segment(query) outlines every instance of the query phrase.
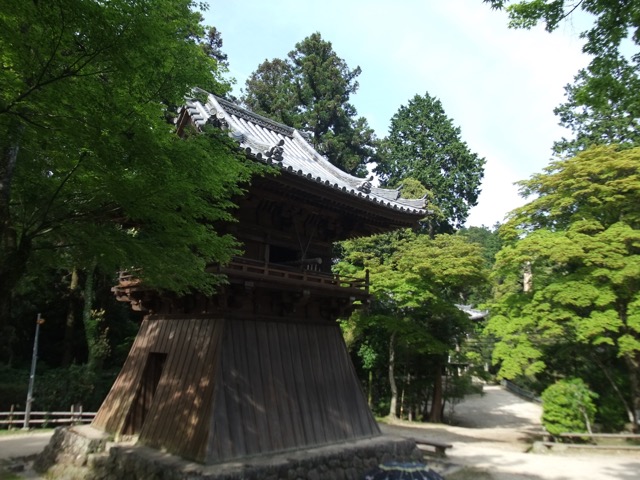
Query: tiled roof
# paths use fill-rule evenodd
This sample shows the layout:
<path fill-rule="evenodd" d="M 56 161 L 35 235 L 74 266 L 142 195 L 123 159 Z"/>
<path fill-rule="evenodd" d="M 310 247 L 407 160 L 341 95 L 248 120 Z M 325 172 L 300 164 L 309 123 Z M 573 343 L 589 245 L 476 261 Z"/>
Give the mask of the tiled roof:
<path fill-rule="evenodd" d="M 229 130 L 229 135 L 239 143 L 241 148 L 258 160 L 268 163 L 281 169 L 306 178 L 310 181 L 323 184 L 328 188 L 340 191 L 344 194 L 362 198 L 395 210 L 414 215 L 426 215 L 425 199 L 405 199 L 400 197 L 398 189 L 386 189 L 373 186 L 365 179 L 356 177 L 344 172 L 332 164 L 309 144 L 299 131 L 251 112 L 221 98 L 209 94 L 206 103 L 193 99 L 187 100 L 185 108 L 194 122 L 202 128 L 207 122 L 217 124 Z"/>

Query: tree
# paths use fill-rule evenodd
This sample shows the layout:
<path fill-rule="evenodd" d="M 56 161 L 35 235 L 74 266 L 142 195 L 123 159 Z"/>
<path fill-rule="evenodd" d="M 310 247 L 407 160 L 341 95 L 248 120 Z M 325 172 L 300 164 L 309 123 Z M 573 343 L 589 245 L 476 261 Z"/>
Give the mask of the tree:
<path fill-rule="evenodd" d="M 629 63 L 625 58 L 620 57 L 609 60 L 606 70 L 596 74 L 583 68 L 574 79 L 574 84 L 565 86 L 567 102 L 553 110 L 560 120 L 560 125 L 569 129 L 573 133 L 573 138 L 565 138 L 554 143 L 554 152 L 559 155 L 568 157 L 573 156 L 591 146 L 617 144 L 624 147 L 638 146 L 640 142 L 640 133 L 638 119 L 640 115 L 640 98 L 637 93 L 640 89 L 640 78 L 638 74 L 638 58 Z"/>
<path fill-rule="evenodd" d="M 545 23 L 547 31 L 552 32 L 566 19 L 580 10 L 594 18 L 592 26 L 579 35 L 585 40 L 583 51 L 593 59 L 587 68 L 579 71 L 572 84 L 566 87 L 567 102 L 554 110 L 560 119 L 560 123 L 571 130 L 575 138 L 561 140 L 554 145 L 555 154 L 571 156 L 593 145 L 618 143 L 637 146 L 638 136 L 638 109 L 640 105 L 638 67 L 639 56 L 635 55 L 630 58 L 625 53 L 625 42 L 629 40 L 637 46 L 640 42 L 640 5 L 634 1 L 608 0 L 571 1 L 559 0 L 548 1 L 540 0 L 527 0 L 512 4 L 507 0 L 483 0 L 497 10 L 506 8 L 513 28 L 531 28 L 539 23 Z"/>
<path fill-rule="evenodd" d="M 366 174 L 366 164 L 375 153 L 376 137 L 365 118 L 357 118 L 357 111 L 349 101 L 351 95 L 356 93 L 358 88 L 357 77 L 361 72 L 360 68 L 350 69 L 345 61 L 337 56 L 330 42 L 323 40 L 320 34 L 316 32 L 297 44 L 285 60 L 277 59 L 263 62 L 247 81 L 242 100 L 246 106 L 255 112 L 309 133 L 311 143 L 317 151 L 324 155 L 335 165 L 349 173 L 360 175 Z"/>
<path fill-rule="evenodd" d="M 544 171 L 521 183 L 523 194 L 538 197 L 512 212 L 508 221 L 501 229 L 501 235 L 507 244 L 497 256 L 495 276 L 499 282 L 499 290 L 487 329 L 499 339 L 494 352 L 494 360 L 500 364 L 500 376 L 510 378 L 541 375 L 550 367 L 555 368 L 554 375 L 572 375 L 599 367 L 609 385 L 594 385 L 600 395 L 611 388 L 619 392 L 618 375 L 623 375 L 626 391 L 620 391 L 619 400 L 624 406 L 630 420 L 636 426 L 640 400 L 640 244 L 640 214 L 636 207 L 640 201 L 640 148 L 621 150 L 614 147 L 590 148 L 571 159 L 553 161 Z M 531 289 L 522 288 L 522 276 L 525 265 L 532 275 Z M 624 361 L 619 371 L 611 370 L 610 361 L 613 357 Z M 554 362 L 559 354 L 569 361 Z"/>
<path fill-rule="evenodd" d="M 401 106 L 396 114 L 392 117 L 388 136 L 384 141 L 376 171 L 386 186 L 399 186 L 405 178 L 412 177 L 420 181 L 425 188 L 430 192 L 434 206 L 440 213 L 441 219 L 433 218 L 430 222 L 430 227 L 433 232 L 448 231 L 462 226 L 466 220 L 470 208 L 477 203 L 485 160 L 469 150 L 467 144 L 461 140 L 459 128 L 454 126 L 452 120 L 447 117 L 439 100 L 425 93 L 424 97 L 417 95 L 405 106 Z"/>
<path fill-rule="evenodd" d="M 580 378 L 575 378 L 556 382 L 547 388 L 542 395 L 543 409 L 542 422 L 546 430 L 553 435 L 575 432 L 585 432 L 592 433 L 591 426 L 594 421 L 596 410 L 593 400 L 597 397 Z"/>
<path fill-rule="evenodd" d="M 0 10 L 0 217 L 0 328 L 8 324 L 12 292 L 36 261 L 49 265 L 62 260 L 68 267 L 91 271 L 93 267 L 107 272 L 136 265 L 148 286 L 182 293 L 193 290 L 210 290 L 219 279 L 205 272 L 205 264 L 229 259 L 236 244 L 231 237 L 216 233 L 215 222 L 230 219 L 230 197 L 240 191 L 238 183 L 247 179 L 251 169 L 239 159 L 234 146 L 217 130 L 180 139 L 167 121 L 195 85 L 220 93 L 228 89 L 216 76 L 217 64 L 201 46 L 205 31 L 195 2 L 188 0 L 155 0 L 92 2 L 77 0 L 56 0 L 41 2 L 6 1 Z"/>
<path fill-rule="evenodd" d="M 265 115 L 272 119 L 296 128 L 303 128 L 303 123 L 299 117 L 301 108 L 296 93 L 294 82 L 294 74 L 291 64 L 285 60 L 275 59 L 271 61 L 264 61 L 258 68 L 246 81 L 246 90 L 242 98 L 243 103 L 254 112 Z"/>
<path fill-rule="evenodd" d="M 207 56 L 216 60 L 218 68 L 218 70 L 224 69 L 226 71 L 229 66 L 227 54 L 222 51 L 223 43 L 222 35 L 217 29 L 216 27 L 209 27 L 206 31 L 205 38 L 201 45 L 204 51 Z"/>
<path fill-rule="evenodd" d="M 468 241 L 476 243 L 482 247 L 483 256 L 485 259 L 486 265 L 488 269 L 492 268 L 495 262 L 495 257 L 502 247 L 502 241 L 499 235 L 500 224 L 498 223 L 491 228 L 485 226 L 477 227 L 466 227 L 459 230 L 457 234 L 465 237 Z"/>
<path fill-rule="evenodd" d="M 579 10 L 596 17 L 592 28 L 581 33 L 581 37 L 585 39 L 584 52 L 597 58 L 618 56 L 623 41 L 630 37 L 635 44 L 640 43 L 640 5 L 633 1 L 617 0 L 591 0 L 587 1 L 543 0 L 523 0 L 511 5 L 509 0 L 482 0 L 496 10 L 506 8 L 510 19 L 509 27 L 529 29 L 541 22 L 545 23 L 547 31 L 552 32 L 567 18 Z"/>
<path fill-rule="evenodd" d="M 407 375 L 415 379 L 427 378 L 432 394 L 431 408 L 428 414 L 430 421 L 441 422 L 444 403 L 443 379 L 448 353 L 461 343 L 469 327 L 468 317 L 455 306 L 468 291 L 485 280 L 485 269 L 479 246 L 468 242 L 461 236 L 439 235 L 433 239 L 406 230 L 343 242 L 341 260 L 335 269 L 343 275 L 364 275 L 365 268 L 369 270 L 373 300 L 366 313 L 359 313 L 354 317 L 362 331 L 376 326 L 385 330 L 388 341 L 388 352 L 379 352 L 379 357 L 388 359 L 389 384 L 391 389 L 390 416 L 396 416 L 398 391 L 396 385 L 397 365 L 402 363 Z M 419 362 L 413 361 L 417 357 L 421 358 Z"/>

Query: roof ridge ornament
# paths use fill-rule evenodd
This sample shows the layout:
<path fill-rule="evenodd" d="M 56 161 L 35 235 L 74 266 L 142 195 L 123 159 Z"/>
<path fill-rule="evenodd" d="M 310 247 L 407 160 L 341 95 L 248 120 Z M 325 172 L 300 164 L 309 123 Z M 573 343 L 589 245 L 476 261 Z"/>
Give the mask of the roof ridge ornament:
<path fill-rule="evenodd" d="M 372 185 L 371 181 L 375 178 L 372 176 L 365 180 L 356 187 L 358 191 L 368 194 L 371 193 Z"/>
<path fill-rule="evenodd" d="M 225 129 L 229 129 L 229 124 L 223 111 L 216 111 L 215 109 L 211 109 L 209 118 L 207 119 L 206 123 L 218 128 Z M 230 134 L 232 137 L 234 136 Z"/>
<path fill-rule="evenodd" d="M 284 139 L 280 139 L 278 143 L 269 149 L 264 151 L 264 153 L 267 158 L 277 162 L 283 162 L 283 156 L 284 148 L 283 148 L 285 141 Z"/>

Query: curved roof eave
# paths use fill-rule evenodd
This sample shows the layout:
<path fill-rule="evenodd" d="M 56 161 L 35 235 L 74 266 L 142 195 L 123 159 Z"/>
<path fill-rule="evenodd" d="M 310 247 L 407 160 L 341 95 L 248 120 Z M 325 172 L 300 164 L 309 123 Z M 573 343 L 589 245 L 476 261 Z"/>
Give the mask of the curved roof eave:
<path fill-rule="evenodd" d="M 424 216 L 428 213 L 425 208 L 425 199 L 405 199 L 400 197 L 398 189 L 386 189 L 373 186 L 367 179 L 358 178 L 343 171 L 332 164 L 312 147 L 299 131 L 242 108 L 224 99 L 208 94 L 207 102 L 203 104 L 199 100 L 191 99 L 187 100 L 185 108 L 193 122 L 200 128 L 210 122 L 227 129 L 230 135 L 247 154 L 258 160 L 345 194 L 367 200 L 375 204 L 414 216 Z"/>

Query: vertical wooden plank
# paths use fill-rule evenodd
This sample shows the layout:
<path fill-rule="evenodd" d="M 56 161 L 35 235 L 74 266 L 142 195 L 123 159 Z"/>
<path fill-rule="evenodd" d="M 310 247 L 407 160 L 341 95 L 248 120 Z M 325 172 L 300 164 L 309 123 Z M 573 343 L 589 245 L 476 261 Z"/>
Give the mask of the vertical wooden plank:
<path fill-rule="evenodd" d="M 324 359 L 322 350 L 327 341 L 326 326 L 320 325 L 314 325 L 311 331 L 312 335 L 309 347 L 309 354 L 313 367 L 317 393 L 320 396 L 323 407 L 322 416 L 323 417 L 327 443 L 341 439 L 336 425 L 340 420 L 337 410 L 338 408 L 335 402 L 334 391 L 335 387 L 332 382 L 332 372 L 328 369 Z"/>
<path fill-rule="evenodd" d="M 213 412 L 213 397 L 215 388 L 218 353 L 220 344 L 220 332 L 222 328 L 220 319 L 208 318 L 206 322 L 206 331 L 202 334 L 203 348 L 203 353 L 199 363 L 199 368 L 194 375 L 195 381 L 192 385 L 193 407 L 189 412 L 188 423 L 194 427 L 193 432 L 189 440 L 196 454 L 195 459 L 200 462 L 205 462 L 208 450 L 209 432 L 212 426 L 211 420 Z"/>
<path fill-rule="evenodd" d="M 342 339 L 339 327 L 335 324 L 324 326 L 324 334 L 326 338 L 321 344 L 325 351 L 321 356 L 325 362 L 326 368 L 330 373 L 330 383 L 335 386 L 331 391 L 334 406 L 338 420 L 335 423 L 336 433 L 337 437 L 345 440 L 354 437 L 353 421 L 357 416 L 357 412 L 350 409 L 355 408 L 356 402 L 354 392 L 350 389 L 342 370 L 341 365 L 345 360 L 341 355 L 341 351 L 339 347 L 339 343 Z"/>
<path fill-rule="evenodd" d="M 198 319 L 195 323 L 195 342 L 194 346 L 195 352 L 189 365 L 183 388 L 183 404 L 186 408 L 184 417 L 180 419 L 181 428 L 173 435 L 180 451 L 189 453 L 189 458 L 202 462 L 207 446 L 202 444 L 206 441 L 208 431 L 211 406 L 211 386 L 212 381 L 210 377 L 211 359 L 211 353 L 215 348 L 216 339 L 215 334 L 215 321 L 211 319 Z"/>
<path fill-rule="evenodd" d="M 139 439 L 145 439 L 149 435 L 149 431 L 153 432 L 157 426 L 154 413 L 157 408 L 157 404 L 161 396 L 163 389 L 163 385 L 166 384 L 166 369 L 171 357 L 171 353 L 168 348 L 168 338 L 173 327 L 173 321 L 162 317 L 154 319 L 154 327 L 156 331 L 155 338 L 149 343 L 147 355 L 151 352 L 163 353 L 167 355 L 163 368 L 163 372 L 157 386 L 152 404 L 147 413 L 147 418 L 140 431 Z M 147 440 L 149 445 L 156 446 L 155 438 L 150 435 L 150 440 Z"/>
<path fill-rule="evenodd" d="M 145 358 L 149 339 L 153 332 L 153 326 L 147 317 L 145 317 L 123 367 L 119 375 L 102 405 L 92 425 L 113 434 L 120 434 L 127 414 L 134 399 L 135 391 L 144 367 L 143 359 Z"/>
<path fill-rule="evenodd" d="M 177 396 L 180 388 L 182 370 L 187 353 L 185 346 L 186 340 L 192 333 L 189 321 L 174 318 L 165 320 L 166 326 L 162 337 L 166 343 L 167 357 L 162 378 L 157 388 L 153 405 L 148 414 L 148 420 L 141 431 L 140 438 L 146 444 L 158 448 L 165 447 L 167 440 L 174 428 L 175 409 L 178 404 Z"/>
<path fill-rule="evenodd" d="M 239 389 L 241 383 L 238 378 L 239 374 L 236 359 L 237 353 L 235 347 L 233 327 L 233 322 L 227 321 L 223 333 L 220 372 L 220 380 L 223 386 L 224 408 L 216 406 L 217 411 L 216 416 L 218 424 L 224 424 L 220 417 L 224 417 L 229 427 L 227 441 L 223 436 L 226 432 L 223 430 L 218 430 L 217 435 L 219 435 L 225 449 L 229 449 L 231 453 L 230 456 L 235 457 L 246 455 L 246 444 L 242 422 L 241 402 L 240 398 L 241 392 Z"/>
<path fill-rule="evenodd" d="M 154 319 L 154 321 L 157 328 L 157 334 L 153 342 L 149 344 L 148 349 L 153 352 L 169 354 L 169 350 L 171 330 L 173 326 L 174 319 L 163 317 L 158 317 Z"/>
<path fill-rule="evenodd" d="M 282 438 L 282 444 L 283 448 L 293 448 L 300 445 L 303 440 L 299 430 L 299 422 L 296 417 L 298 413 L 295 405 L 292 401 L 292 394 L 284 372 L 283 359 L 282 360 L 283 349 L 289 348 L 281 337 L 279 327 L 282 323 L 270 322 L 265 322 L 270 352 L 272 376 L 272 386 L 275 396 L 275 407 L 278 412 L 278 416 L 280 424 L 280 434 Z"/>
<path fill-rule="evenodd" d="M 305 381 L 302 363 L 303 365 L 301 342 L 298 330 L 298 325 L 294 324 L 282 325 L 286 332 L 286 336 L 288 343 L 288 354 L 290 358 L 288 365 L 291 373 L 289 378 L 292 385 L 292 399 L 297 401 L 299 412 L 299 420 L 304 436 L 304 445 L 312 445 L 316 443 L 317 436 L 311 412 L 313 411 L 304 387 Z"/>
<path fill-rule="evenodd" d="M 281 373 L 276 371 L 280 364 L 276 359 L 279 355 L 277 347 L 277 336 L 272 335 L 273 328 L 269 328 L 272 322 L 260 321 L 256 323 L 258 341 L 260 345 L 260 363 L 262 370 L 263 389 L 265 397 L 265 413 L 271 440 L 270 449 L 281 450 L 292 443 L 289 439 L 292 435 L 288 432 L 289 428 L 289 419 L 285 412 L 286 395 Z"/>
<path fill-rule="evenodd" d="M 345 405 L 350 414 L 352 437 L 372 436 L 372 433 L 368 424 L 369 408 L 358 378 L 354 375 L 355 371 L 352 367 L 352 363 L 341 333 L 338 332 L 336 357 L 337 367 L 341 380 L 342 387 L 345 393 Z"/>
<path fill-rule="evenodd" d="M 227 421 L 223 379 L 221 365 L 222 360 L 223 338 L 226 328 L 226 321 L 222 318 L 217 318 L 214 331 L 215 341 L 210 357 L 211 361 L 206 364 L 210 366 L 209 372 L 211 383 L 210 387 L 211 391 L 209 398 L 209 411 L 208 418 L 204 419 L 209 426 L 206 432 L 206 438 L 202 440 L 205 447 L 203 454 L 203 462 L 208 463 L 218 462 L 223 458 L 230 458 L 232 452 L 230 442 L 229 426 Z M 225 413 L 223 416 L 219 416 L 221 411 Z"/>
<path fill-rule="evenodd" d="M 171 350 L 174 361 L 171 366 L 170 374 L 172 379 L 171 386 L 166 392 L 168 396 L 167 400 L 161 404 L 162 410 L 159 415 L 162 420 L 162 429 L 157 432 L 162 446 L 172 451 L 176 451 L 180 446 L 176 437 L 181 428 L 181 424 L 184 420 L 188 407 L 185 403 L 185 384 L 189 379 L 189 370 L 191 362 L 196 354 L 193 343 L 198 333 L 196 319 L 185 319 L 175 320 L 174 327 L 179 334 L 176 334 L 172 342 Z"/>
<path fill-rule="evenodd" d="M 294 437 L 294 445 L 305 445 L 307 441 L 301 401 L 298 394 L 293 365 L 294 362 L 292 352 L 294 348 L 289 335 L 291 329 L 286 323 L 278 323 L 274 325 L 277 330 L 277 335 L 279 340 L 278 351 L 280 355 L 281 365 L 287 400 L 286 406 L 288 413 Z"/>
<path fill-rule="evenodd" d="M 313 425 L 314 436 L 311 445 L 326 444 L 332 437 L 330 431 L 327 427 L 327 423 L 326 406 L 324 400 L 324 396 L 320 389 L 320 382 L 319 373 L 315 368 L 314 358 L 312 354 L 314 347 L 315 335 L 314 326 L 309 324 L 296 324 L 296 329 L 300 345 L 300 387 L 308 403 L 308 414 L 311 418 Z"/>
<path fill-rule="evenodd" d="M 252 404 L 254 401 L 251 394 L 251 387 L 248 372 L 249 368 L 247 362 L 247 349 L 251 347 L 247 346 L 246 326 L 244 321 L 235 320 L 230 322 L 232 331 L 234 358 L 234 392 L 237 396 L 238 402 L 238 410 L 233 413 L 235 420 L 241 427 L 244 444 L 242 446 L 238 445 L 238 449 L 242 450 L 245 455 L 259 452 L 259 446 L 257 422 L 255 415 L 255 409 Z"/>
<path fill-rule="evenodd" d="M 260 343 L 258 340 L 258 326 L 255 321 L 247 321 L 236 322 L 245 330 L 245 350 L 247 362 L 245 372 L 245 376 L 248 380 L 245 406 L 252 410 L 255 421 L 254 427 L 257 444 L 257 449 L 249 453 L 258 453 L 270 451 L 272 442 L 267 415 L 268 414 L 266 406 L 263 375 L 263 360 L 260 354 Z"/>
<path fill-rule="evenodd" d="M 173 409 L 172 428 L 166 435 L 165 444 L 168 448 L 186 458 L 196 459 L 197 449 L 190 441 L 197 424 L 189 423 L 189 418 L 194 410 L 196 415 L 201 415 L 200 406 L 195 404 L 195 391 L 194 384 L 200 381 L 199 375 L 203 361 L 203 352 L 205 348 L 205 342 L 210 341 L 210 333 L 206 323 L 201 319 L 190 319 L 186 321 L 190 333 L 182 347 L 185 352 L 177 385 L 178 391 L 172 396 L 176 404 Z"/>
<path fill-rule="evenodd" d="M 346 360 L 343 364 L 347 372 L 348 377 L 352 386 L 350 388 L 353 392 L 354 397 L 357 401 L 358 405 L 354 407 L 358 413 L 360 419 L 361 431 L 362 436 L 373 436 L 381 434 L 380 428 L 371 411 L 368 405 L 364 391 L 357 376 L 357 373 L 351 360 L 344 340 L 342 340 L 341 345 L 343 356 Z"/>

